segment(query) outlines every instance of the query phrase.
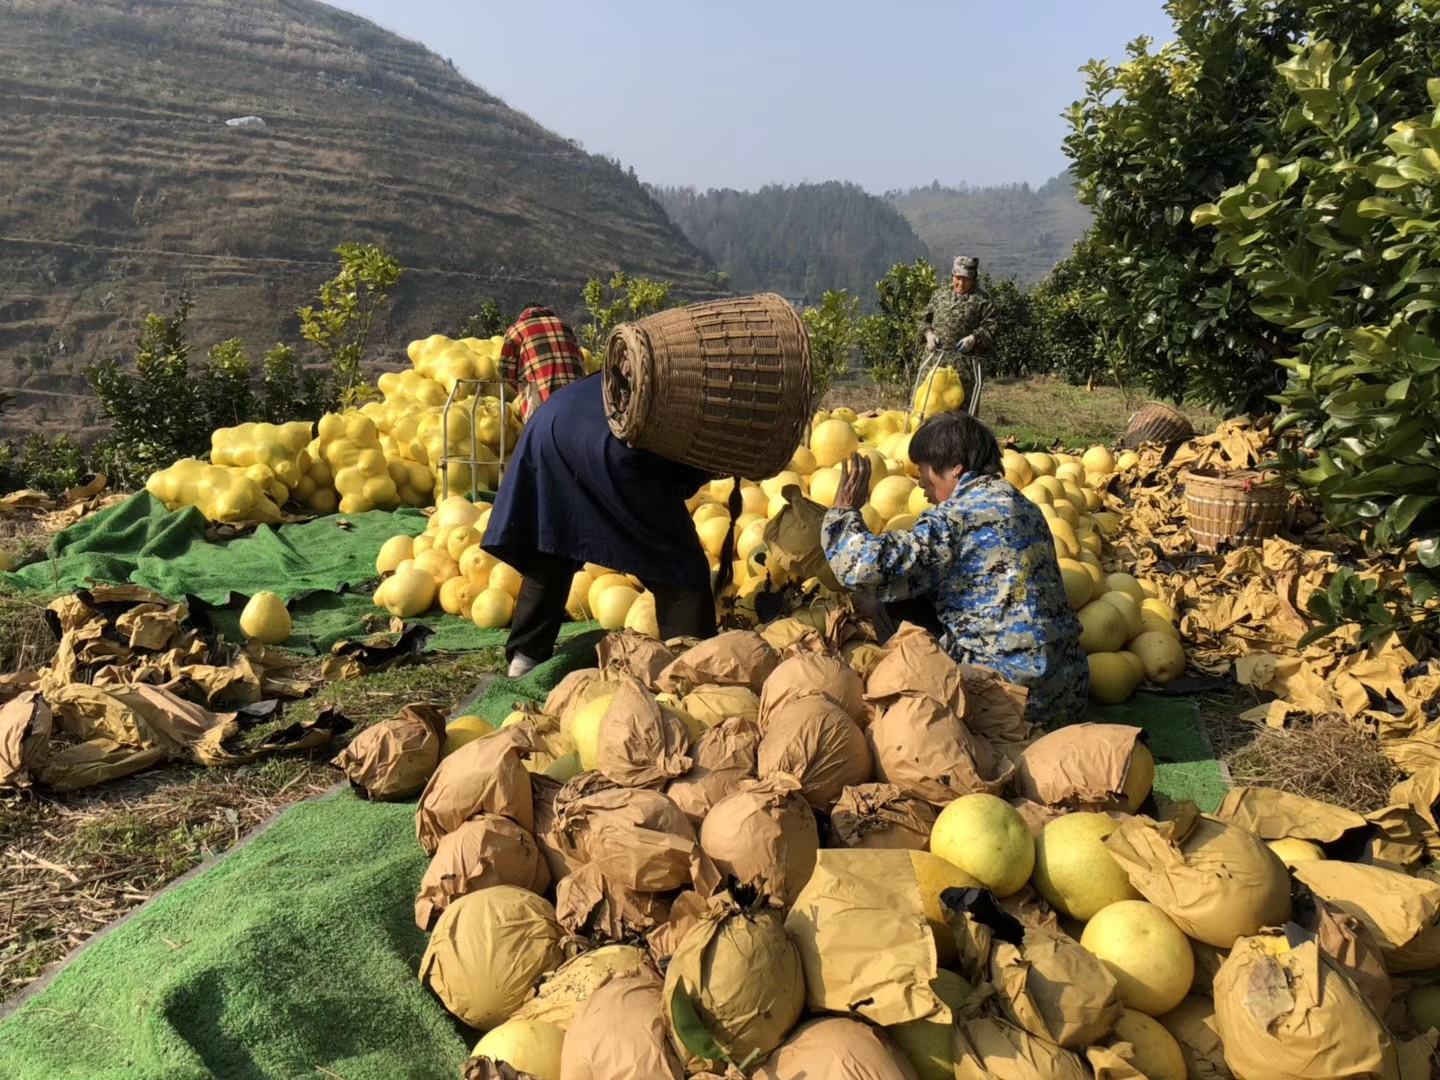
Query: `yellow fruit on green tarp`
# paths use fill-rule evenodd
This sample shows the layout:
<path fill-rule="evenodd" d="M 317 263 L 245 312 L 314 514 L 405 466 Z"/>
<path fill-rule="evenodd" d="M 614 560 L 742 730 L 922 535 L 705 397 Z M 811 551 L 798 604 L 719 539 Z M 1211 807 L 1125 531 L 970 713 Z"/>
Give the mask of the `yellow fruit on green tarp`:
<path fill-rule="evenodd" d="M 476 1045 L 471 1057 L 488 1057 L 492 1062 L 509 1064 L 517 1073 L 540 1080 L 560 1080 L 561 1059 L 564 1033 L 559 1027 L 544 1021 L 528 1020 L 509 1020 L 488 1032 Z"/>
<path fill-rule="evenodd" d="M 1116 978 L 1121 998 L 1125 1005 L 1151 1016 L 1158 1016 L 1177 1006 L 1187 994 L 1194 980 L 1194 956 L 1188 939 L 1160 909 L 1142 900 L 1124 900 L 1103 908 L 1085 925 L 1080 944 L 1103 962 Z"/>
<path fill-rule="evenodd" d="M 1125 617 L 1118 608 L 1101 600 L 1094 600 L 1082 607 L 1078 613 L 1082 628 L 1080 643 L 1087 654 L 1116 652 L 1126 643 L 1128 626 Z"/>
<path fill-rule="evenodd" d="M 1186 663 L 1184 648 L 1176 638 L 1165 632 L 1148 631 L 1136 637 L 1130 644 L 1130 650 L 1139 657 L 1145 669 L 1146 678 L 1154 685 L 1162 686 L 1174 681 L 1184 674 Z"/>
<path fill-rule="evenodd" d="M 439 590 L 439 599 L 442 610 L 449 614 L 465 618 L 470 618 L 475 600 L 485 590 L 482 586 L 468 580 L 462 576 L 456 576 L 443 582 Z"/>
<path fill-rule="evenodd" d="M 437 588 L 434 579 L 428 574 L 412 566 L 400 568 L 377 588 L 374 597 L 376 604 L 382 607 L 392 615 L 403 618 L 411 618 L 428 610 L 435 603 Z"/>
<path fill-rule="evenodd" d="M 477 627 L 484 629 L 498 629 L 508 626 L 513 616 L 514 608 L 514 599 L 509 593 L 499 589 L 489 588 L 480 592 L 473 602 L 470 611 L 470 617 Z"/>
<path fill-rule="evenodd" d="M 1079 812 L 1065 815 L 1046 824 L 1036 842 L 1036 860 L 1031 882 L 1043 898 L 1062 913 L 1080 921 L 1086 921 L 1114 901 L 1141 899 L 1141 895 L 1131 886 L 1128 876 L 1105 848 L 1104 839 L 1119 827 L 1119 821 L 1104 814 Z"/>
<path fill-rule="evenodd" d="M 518 598 L 524 579 L 519 571 L 503 562 L 497 562 L 491 571 L 488 581 L 489 588 L 502 590 L 507 593 L 513 598 Z"/>
<path fill-rule="evenodd" d="M 932 828 L 931 851 L 981 882 L 1003 899 L 1019 890 L 1031 876 L 1036 852 L 1031 833 L 1016 810 L 999 797 L 983 793 L 973 793 L 955 800 L 943 809 Z"/>
<path fill-rule="evenodd" d="M 472 741 L 492 734 L 496 730 L 481 717 L 472 714 L 468 714 L 451 720 L 447 725 L 441 753 L 442 758 L 452 753 Z"/>
<path fill-rule="evenodd" d="M 612 585 L 601 592 L 596 601 L 594 611 L 595 616 L 605 630 L 618 630 L 622 628 L 631 608 L 640 596 L 639 591 L 627 583 Z"/>
<path fill-rule="evenodd" d="M 1088 653 L 1087 658 L 1090 678 L 1089 692 L 1092 701 L 1102 705 L 1117 705 L 1129 700 L 1142 680 L 1142 674 L 1138 673 L 1133 663 L 1123 653 L 1107 651 Z"/>
<path fill-rule="evenodd" d="M 278 645 L 289 639 L 292 629 L 292 621 L 284 602 L 278 595 L 270 591 L 261 591 L 253 595 L 243 609 L 240 619 L 240 629 L 249 638 L 270 645 Z"/>
<path fill-rule="evenodd" d="M 390 573 L 397 569 L 400 563 L 414 557 L 413 546 L 413 537 L 402 535 L 390 538 L 382 546 L 376 560 L 376 572 L 380 574 Z"/>

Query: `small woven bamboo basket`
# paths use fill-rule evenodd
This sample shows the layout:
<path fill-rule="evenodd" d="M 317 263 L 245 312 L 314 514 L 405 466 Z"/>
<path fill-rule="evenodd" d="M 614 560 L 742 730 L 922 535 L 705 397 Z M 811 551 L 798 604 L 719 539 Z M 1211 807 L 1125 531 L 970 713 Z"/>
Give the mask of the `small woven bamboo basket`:
<path fill-rule="evenodd" d="M 1127 448 L 1136 448 L 1146 443 L 1156 443 L 1167 446 L 1189 439 L 1194 435 L 1193 426 L 1188 418 L 1178 410 L 1161 402 L 1151 402 L 1141 407 L 1129 420 L 1122 443 Z"/>
<path fill-rule="evenodd" d="M 1257 546 L 1278 531 L 1283 521 L 1290 497 L 1285 488 L 1268 484 L 1274 474 L 1243 471 L 1221 476 L 1187 472 L 1182 475 L 1189 526 L 1198 550 L 1216 552 L 1223 544 L 1234 547 Z"/>
<path fill-rule="evenodd" d="M 613 329 L 607 343 L 603 390 L 609 425 L 617 439 L 719 476 L 736 475 L 758 481 L 785 468 L 798 446 L 811 413 L 812 395 L 810 347 L 804 324 L 789 303 L 776 294 L 762 294 L 668 310 Z"/>

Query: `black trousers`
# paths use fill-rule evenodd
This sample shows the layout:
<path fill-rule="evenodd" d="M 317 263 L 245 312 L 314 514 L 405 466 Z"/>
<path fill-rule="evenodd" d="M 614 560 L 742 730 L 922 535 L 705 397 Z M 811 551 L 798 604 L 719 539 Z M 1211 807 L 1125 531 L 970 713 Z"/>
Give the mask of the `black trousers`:
<path fill-rule="evenodd" d="M 581 562 L 538 552 L 532 555 L 516 602 L 505 653 L 508 661 L 518 653 L 535 662 L 543 662 L 553 655 L 560 630 L 567 617 L 566 604 L 574 574 L 581 569 Z M 715 601 L 708 586 L 678 587 L 641 582 L 655 597 L 658 628 L 662 639 L 685 636 L 706 639 L 716 634 Z"/>
<path fill-rule="evenodd" d="M 892 637 L 902 623 L 909 622 L 927 630 L 938 640 L 945 634 L 946 630 L 937 613 L 933 597 L 921 596 L 899 601 L 890 601 L 879 604 L 875 620 L 878 642 L 883 645 Z"/>

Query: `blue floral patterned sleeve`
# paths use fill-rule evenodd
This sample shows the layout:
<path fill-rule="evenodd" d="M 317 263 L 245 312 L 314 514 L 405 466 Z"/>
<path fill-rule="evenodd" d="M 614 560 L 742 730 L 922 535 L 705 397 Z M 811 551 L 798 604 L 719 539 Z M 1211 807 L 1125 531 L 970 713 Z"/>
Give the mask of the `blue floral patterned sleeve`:
<path fill-rule="evenodd" d="M 929 510 L 919 517 L 911 530 L 872 535 L 859 510 L 833 509 L 824 517 L 822 537 L 827 558 L 839 582 L 849 591 L 862 591 L 886 602 L 935 593 L 949 575 L 955 546 L 948 520 L 942 515 Z"/>

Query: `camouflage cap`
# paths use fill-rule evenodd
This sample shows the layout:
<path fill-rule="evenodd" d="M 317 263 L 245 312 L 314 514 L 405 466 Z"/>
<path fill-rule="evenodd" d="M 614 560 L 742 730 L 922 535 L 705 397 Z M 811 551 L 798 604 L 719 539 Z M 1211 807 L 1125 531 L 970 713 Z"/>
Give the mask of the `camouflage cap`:
<path fill-rule="evenodd" d="M 979 262 L 978 258 L 969 256 L 957 256 L 954 260 L 952 271 L 952 276 L 966 277 L 973 279 L 977 277 Z"/>

